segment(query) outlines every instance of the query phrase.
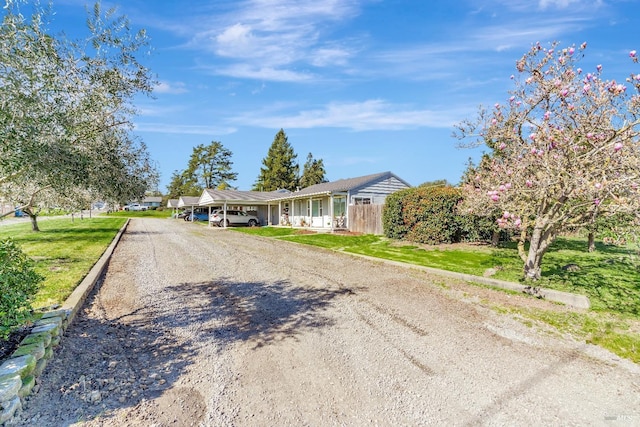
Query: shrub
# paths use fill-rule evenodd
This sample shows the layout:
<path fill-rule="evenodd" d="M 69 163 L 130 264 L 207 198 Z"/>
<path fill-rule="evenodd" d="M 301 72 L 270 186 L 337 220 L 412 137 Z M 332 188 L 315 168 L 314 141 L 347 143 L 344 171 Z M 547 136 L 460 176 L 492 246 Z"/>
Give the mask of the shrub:
<path fill-rule="evenodd" d="M 23 324 L 30 314 L 32 300 L 38 290 L 39 285 L 44 279 L 33 270 L 32 262 L 11 239 L 0 241 L 0 338 L 5 339 L 14 330 Z"/>
<path fill-rule="evenodd" d="M 461 192 L 453 187 L 439 187 L 420 187 L 403 190 L 388 197 L 383 216 L 383 224 L 385 228 L 385 236 L 392 238 L 401 239 L 405 238 L 412 241 L 431 244 L 459 242 L 460 236 L 456 212 L 458 203 L 462 200 Z"/>
<path fill-rule="evenodd" d="M 383 227 L 384 233 L 387 237 L 400 240 L 405 238 L 409 229 L 405 223 L 402 214 L 405 195 L 409 194 L 414 189 L 410 188 L 396 192 L 388 196 L 385 201 L 385 206 L 383 210 Z"/>

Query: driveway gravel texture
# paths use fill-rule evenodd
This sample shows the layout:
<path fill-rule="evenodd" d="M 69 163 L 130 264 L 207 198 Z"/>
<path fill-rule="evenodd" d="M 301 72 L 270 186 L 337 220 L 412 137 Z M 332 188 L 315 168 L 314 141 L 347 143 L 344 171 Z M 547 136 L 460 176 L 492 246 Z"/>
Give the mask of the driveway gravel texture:
<path fill-rule="evenodd" d="M 528 326 L 493 306 L 540 307 L 555 311 L 572 309 L 529 297 L 509 294 L 417 271 L 321 249 L 168 219 L 133 219 L 114 253 L 106 273 L 69 329 L 15 424 L 29 426 L 301 426 L 534 425 L 640 425 L 640 367 L 602 349 L 556 333 L 540 325 Z"/>

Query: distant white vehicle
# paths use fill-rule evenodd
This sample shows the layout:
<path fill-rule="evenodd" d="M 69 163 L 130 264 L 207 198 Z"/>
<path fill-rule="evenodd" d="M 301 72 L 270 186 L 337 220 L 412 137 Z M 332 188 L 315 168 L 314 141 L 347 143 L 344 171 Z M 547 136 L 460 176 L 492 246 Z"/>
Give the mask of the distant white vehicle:
<path fill-rule="evenodd" d="M 138 203 L 132 203 L 134 204 L 125 205 L 123 209 L 126 211 L 145 211 L 149 208 L 147 206 L 141 205 Z"/>

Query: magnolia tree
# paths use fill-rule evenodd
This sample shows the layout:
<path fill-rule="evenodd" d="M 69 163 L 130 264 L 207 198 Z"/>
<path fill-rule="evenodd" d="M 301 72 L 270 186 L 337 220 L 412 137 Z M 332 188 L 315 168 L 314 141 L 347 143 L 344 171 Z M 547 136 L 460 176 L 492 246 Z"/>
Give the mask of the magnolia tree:
<path fill-rule="evenodd" d="M 477 120 L 460 123 L 456 135 L 468 146 L 487 145 L 491 150 L 464 185 L 467 209 L 479 213 L 490 212 L 498 208 L 502 214 L 497 221 L 500 227 L 513 230 L 517 237 L 519 254 L 524 263 L 524 278 L 540 279 L 542 257 L 559 233 L 591 224 L 599 215 L 638 211 L 640 200 L 640 95 L 640 74 L 632 75 L 621 82 L 606 78 L 601 65 L 585 71 L 578 66 L 587 46 L 561 48 L 555 43 L 546 48 L 537 43 L 516 64 L 517 74 L 511 77 L 515 86 L 506 102 L 495 104 L 492 109 L 481 109 Z M 637 53 L 632 50 L 629 55 L 632 62 L 637 62 Z M 528 241 L 530 245 L 527 252 L 524 243 Z"/>

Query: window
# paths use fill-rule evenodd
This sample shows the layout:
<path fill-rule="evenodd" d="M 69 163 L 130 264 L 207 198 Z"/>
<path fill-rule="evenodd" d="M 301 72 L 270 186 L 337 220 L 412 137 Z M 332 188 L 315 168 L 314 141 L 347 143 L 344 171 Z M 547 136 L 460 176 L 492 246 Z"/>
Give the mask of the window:
<path fill-rule="evenodd" d="M 334 197 L 333 206 L 333 214 L 335 217 L 339 217 L 347 215 L 346 214 L 346 197 L 344 196 L 336 196 L 338 197 Z"/>
<path fill-rule="evenodd" d="M 367 197 L 353 197 L 353 201 L 355 205 L 367 205 L 371 204 L 371 198 Z"/>

